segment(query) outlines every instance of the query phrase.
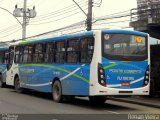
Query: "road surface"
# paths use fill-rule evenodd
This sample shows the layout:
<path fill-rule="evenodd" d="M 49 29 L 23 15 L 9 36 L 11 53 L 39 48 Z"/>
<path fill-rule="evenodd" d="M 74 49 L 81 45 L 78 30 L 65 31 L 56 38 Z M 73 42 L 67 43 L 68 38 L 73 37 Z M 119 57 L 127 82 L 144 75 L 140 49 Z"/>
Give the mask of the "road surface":
<path fill-rule="evenodd" d="M 41 115 L 46 114 L 59 114 L 64 115 L 77 114 L 81 114 L 90 115 L 90 117 L 97 118 L 94 116 L 99 116 L 103 117 L 104 116 L 109 115 L 110 119 L 109 120 L 114 117 L 118 116 L 122 114 L 128 116 L 126 115 L 133 114 L 160 114 L 160 109 L 152 107 L 150 107 L 128 103 L 120 102 L 109 100 L 107 100 L 105 104 L 101 105 L 91 105 L 87 98 L 76 98 L 74 102 L 72 103 L 56 103 L 52 101 L 52 98 L 50 94 L 43 93 L 34 91 L 32 91 L 25 93 L 16 93 L 14 89 L 12 88 L 0 88 L 0 113 L 3 114 L 30 114 L 37 114 Z M 53 119 L 56 120 L 58 119 Z"/>

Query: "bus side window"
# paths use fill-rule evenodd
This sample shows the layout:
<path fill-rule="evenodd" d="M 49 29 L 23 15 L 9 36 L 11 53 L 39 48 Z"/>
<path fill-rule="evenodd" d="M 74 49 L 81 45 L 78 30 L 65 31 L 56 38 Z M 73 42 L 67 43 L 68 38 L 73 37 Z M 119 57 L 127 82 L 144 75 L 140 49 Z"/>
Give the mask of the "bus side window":
<path fill-rule="evenodd" d="M 23 58 L 24 48 L 23 46 L 20 46 L 19 55 L 19 59 L 18 63 L 22 63 L 23 62 Z"/>
<path fill-rule="evenodd" d="M 90 63 L 92 59 L 94 47 L 94 39 L 92 38 L 85 38 L 81 40 L 81 42 L 80 46 L 81 52 L 80 59 L 81 63 Z"/>
<path fill-rule="evenodd" d="M 6 51 L 5 54 L 5 58 L 4 63 L 7 64 L 9 63 L 9 51 Z"/>
<path fill-rule="evenodd" d="M 3 61 L 3 53 L 5 52 L 0 52 L 0 62 L 2 65 Z"/>
<path fill-rule="evenodd" d="M 15 49 L 15 57 L 14 61 L 15 63 L 19 63 L 19 56 L 20 50 L 20 46 L 17 46 Z"/>
<path fill-rule="evenodd" d="M 10 69 L 11 65 L 12 66 L 14 58 L 14 47 L 10 47 L 9 50 L 9 56 L 8 65 L 7 69 Z"/>
<path fill-rule="evenodd" d="M 5 52 L 4 50 L 2 58 L 2 63 L 5 63 L 5 54 L 6 50 Z"/>
<path fill-rule="evenodd" d="M 35 47 L 34 60 L 32 60 L 36 63 L 40 63 L 43 62 L 43 57 L 44 59 L 43 54 L 43 44 L 39 44 L 35 45 Z"/>
<path fill-rule="evenodd" d="M 65 41 L 57 41 L 55 44 L 55 63 L 64 63 L 65 61 Z"/>
<path fill-rule="evenodd" d="M 45 62 L 48 63 L 53 63 L 54 61 L 54 44 L 55 43 L 51 42 L 46 44 L 45 57 Z"/>
<path fill-rule="evenodd" d="M 30 45 L 28 47 L 28 52 L 27 63 L 32 63 L 33 59 L 33 50 L 34 46 Z"/>
<path fill-rule="evenodd" d="M 28 53 L 28 46 L 24 46 L 23 59 L 23 63 L 27 63 Z"/>
<path fill-rule="evenodd" d="M 79 62 L 79 40 L 69 40 L 67 46 L 67 63 L 75 63 Z"/>

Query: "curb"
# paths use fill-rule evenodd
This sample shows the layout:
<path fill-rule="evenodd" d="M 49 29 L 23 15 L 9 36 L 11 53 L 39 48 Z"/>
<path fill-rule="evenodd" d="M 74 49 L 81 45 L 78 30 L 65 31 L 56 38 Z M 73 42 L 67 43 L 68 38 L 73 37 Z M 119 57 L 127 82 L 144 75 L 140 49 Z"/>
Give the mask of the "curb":
<path fill-rule="evenodd" d="M 130 100 L 118 98 L 109 98 L 109 100 L 117 101 L 122 102 L 131 103 L 141 105 L 152 107 L 156 108 L 160 108 L 160 105 L 152 104 L 144 102 L 139 102 L 134 100 Z M 154 102 L 154 101 L 153 100 L 153 102 Z"/>

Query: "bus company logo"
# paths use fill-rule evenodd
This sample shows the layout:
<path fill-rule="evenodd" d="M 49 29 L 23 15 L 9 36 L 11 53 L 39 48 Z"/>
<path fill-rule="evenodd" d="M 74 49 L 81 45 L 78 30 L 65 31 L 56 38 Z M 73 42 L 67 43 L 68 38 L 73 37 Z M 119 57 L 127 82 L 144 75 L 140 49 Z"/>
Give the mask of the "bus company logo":
<path fill-rule="evenodd" d="M 108 75 L 106 77 L 108 81 L 110 78 L 110 76 Z"/>
<path fill-rule="evenodd" d="M 81 69 L 80 74 L 82 77 L 83 75 L 83 71 Z"/>
<path fill-rule="evenodd" d="M 60 72 L 55 71 L 54 70 L 53 75 L 60 75 Z"/>
<path fill-rule="evenodd" d="M 125 80 L 134 81 L 134 77 L 123 76 L 119 76 L 118 75 L 117 80 Z"/>
<path fill-rule="evenodd" d="M 26 74 L 30 73 L 34 73 L 36 71 L 34 69 L 30 69 L 26 68 L 28 69 L 20 69 L 20 72 L 24 73 L 28 73 Z"/>
<path fill-rule="evenodd" d="M 141 74 L 143 72 L 140 70 L 131 70 L 117 69 L 109 69 L 110 74 L 111 73 L 120 74 Z"/>
<path fill-rule="evenodd" d="M 104 37 L 105 40 L 109 40 L 110 39 L 110 35 L 109 34 L 105 34 Z"/>

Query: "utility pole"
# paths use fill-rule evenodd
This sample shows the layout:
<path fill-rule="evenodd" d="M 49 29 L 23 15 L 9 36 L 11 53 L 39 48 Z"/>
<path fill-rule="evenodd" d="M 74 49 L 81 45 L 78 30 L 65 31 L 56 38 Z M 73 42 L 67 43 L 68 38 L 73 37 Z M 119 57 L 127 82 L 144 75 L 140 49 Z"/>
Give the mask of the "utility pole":
<path fill-rule="evenodd" d="M 27 0 L 24 0 L 24 4 L 23 8 L 18 8 L 17 4 L 16 6 L 15 4 L 15 10 L 13 11 L 13 15 L 16 17 L 23 17 L 23 23 L 21 23 L 22 27 L 22 39 L 25 40 L 26 36 L 26 27 L 28 23 L 30 18 L 32 18 L 36 17 L 35 5 L 34 7 L 33 5 L 33 9 L 27 8 Z"/>
<path fill-rule="evenodd" d="M 22 26 L 23 30 L 22 35 L 22 39 L 25 39 L 26 37 L 26 32 L 27 18 L 26 14 L 27 8 L 27 0 L 24 0 L 23 14 L 23 22 Z"/>
<path fill-rule="evenodd" d="M 92 13 L 93 1 L 92 0 L 88 0 L 88 13 L 87 15 L 84 11 L 78 4 L 75 0 L 72 1 L 81 9 L 81 10 L 86 16 L 87 17 L 86 22 L 87 26 L 86 30 L 89 31 L 93 30 L 92 29 Z"/>
<path fill-rule="evenodd" d="M 92 13 L 93 1 L 92 0 L 88 0 L 88 8 L 87 21 L 87 31 L 91 31 L 92 29 Z"/>

